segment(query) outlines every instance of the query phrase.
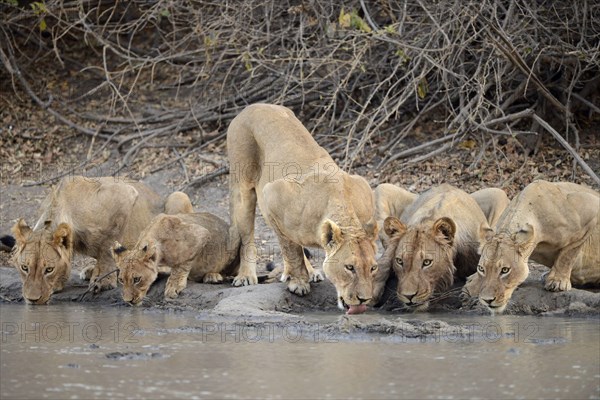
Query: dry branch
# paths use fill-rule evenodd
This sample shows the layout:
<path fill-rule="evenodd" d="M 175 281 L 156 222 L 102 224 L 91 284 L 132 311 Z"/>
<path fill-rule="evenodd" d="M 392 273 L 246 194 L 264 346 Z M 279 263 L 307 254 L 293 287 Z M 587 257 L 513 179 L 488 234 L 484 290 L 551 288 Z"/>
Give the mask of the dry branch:
<path fill-rule="evenodd" d="M 419 0 L 368 2 L 361 0 L 302 2 L 287 0 L 243 0 L 235 3 L 170 1 L 130 2 L 51 0 L 40 2 L 42 9 L 11 1 L 0 2 L 0 77 L 26 92 L 38 106 L 75 131 L 99 140 L 117 143 L 122 167 L 135 163 L 144 149 L 165 147 L 181 149 L 171 160 L 154 166 L 154 172 L 178 163 L 184 174 L 190 173 L 189 160 L 211 160 L 200 153 L 223 139 L 228 122 L 248 104 L 258 102 L 277 103 L 292 107 L 320 143 L 333 153 L 347 170 L 371 162 L 378 149 L 384 150 L 375 164 L 382 169 L 413 155 L 417 161 L 441 154 L 467 134 L 487 144 L 493 136 L 530 133 L 526 121 L 535 121 L 556 138 L 594 180 L 598 178 L 577 153 L 579 120 L 571 102 L 596 113 L 600 112 L 593 96 L 600 72 L 600 6 L 599 2 L 560 0 L 548 4 L 523 0 L 443 0 L 431 3 Z M 418 123 L 430 119 L 441 120 L 444 134 L 395 153 Z M 75 77 L 69 95 L 43 85 L 45 75 L 62 76 L 67 72 Z M 542 113 L 546 103 L 559 112 L 552 119 Z M 173 99 L 161 103 L 156 97 Z"/>

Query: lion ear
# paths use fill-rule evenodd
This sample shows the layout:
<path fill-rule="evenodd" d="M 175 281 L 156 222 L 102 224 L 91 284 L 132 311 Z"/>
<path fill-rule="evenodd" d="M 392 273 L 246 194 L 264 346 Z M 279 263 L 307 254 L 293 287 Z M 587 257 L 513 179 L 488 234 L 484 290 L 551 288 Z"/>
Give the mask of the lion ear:
<path fill-rule="evenodd" d="M 27 240 L 32 231 L 30 227 L 27 224 L 24 219 L 20 218 L 14 225 L 11 230 L 16 240 L 20 245 L 24 244 Z"/>
<path fill-rule="evenodd" d="M 456 231 L 456 225 L 454 221 L 450 218 L 446 217 L 442 217 L 437 220 L 434 224 L 432 229 L 433 229 L 434 234 L 443 237 L 447 241 L 450 246 L 453 244 Z"/>
<path fill-rule="evenodd" d="M 58 247 L 61 247 L 69 251 L 72 249 L 73 243 L 73 233 L 72 229 L 69 224 L 65 223 L 61 223 L 54 231 L 52 235 L 53 244 Z"/>
<path fill-rule="evenodd" d="M 513 240 L 517 246 L 518 250 L 521 255 L 525 254 L 529 248 L 532 244 L 534 236 L 534 229 L 532 225 L 527 223 L 522 227 L 513 236 Z"/>
<path fill-rule="evenodd" d="M 372 218 L 371 220 L 366 223 L 363 227 L 366 233 L 371 239 L 371 240 L 376 241 L 378 237 L 379 229 L 377 222 Z"/>
<path fill-rule="evenodd" d="M 144 259 L 152 262 L 156 261 L 157 256 L 156 245 L 154 241 L 155 240 L 150 239 L 147 243 L 142 249 L 144 253 Z"/>
<path fill-rule="evenodd" d="M 117 241 L 115 241 L 111 249 L 111 253 L 114 260 L 116 261 L 122 257 L 127 250 L 126 248 Z"/>
<path fill-rule="evenodd" d="M 384 224 L 384 230 L 386 234 L 390 237 L 397 235 L 403 235 L 407 231 L 407 227 L 397 218 L 392 216 L 390 216 L 385 219 Z"/>
<path fill-rule="evenodd" d="M 479 228 L 479 238 L 481 243 L 487 242 L 491 240 L 495 234 L 495 230 L 489 226 L 487 222 L 482 222 Z"/>
<path fill-rule="evenodd" d="M 322 244 L 325 249 L 329 249 L 334 247 L 338 245 L 342 242 L 343 236 L 342 232 L 338 225 L 334 222 L 328 219 L 322 224 L 321 231 L 321 240 Z"/>

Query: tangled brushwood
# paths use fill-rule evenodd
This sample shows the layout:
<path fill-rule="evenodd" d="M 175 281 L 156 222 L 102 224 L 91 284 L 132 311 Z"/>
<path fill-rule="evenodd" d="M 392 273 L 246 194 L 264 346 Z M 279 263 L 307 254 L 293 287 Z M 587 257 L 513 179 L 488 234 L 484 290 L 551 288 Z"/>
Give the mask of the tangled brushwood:
<path fill-rule="evenodd" d="M 405 0 L 353 1 L 349 0 L 131 1 L 50 1 L 0 0 L 0 76 L 64 124 L 105 144 L 95 150 L 99 152 L 110 143 L 117 143 L 123 167 L 133 162 L 144 148 L 167 147 L 178 150 L 178 160 L 223 139 L 228 122 L 249 103 L 262 102 L 282 104 L 293 109 L 317 139 L 347 170 L 364 164 L 368 158 L 375 168 L 383 169 L 392 161 L 418 162 L 433 157 L 468 139 L 485 149 L 505 135 L 522 137 L 524 146 L 532 153 L 539 148 L 539 137 L 552 135 L 597 185 L 600 180 L 579 153 L 579 131 L 600 113 L 600 3 L 588 0 L 527 1 L 523 0 Z M 423 120 L 438 124 L 444 133 L 416 146 L 406 146 L 406 138 Z M 57 71 L 69 71 L 66 88 L 46 84 L 45 77 Z"/>

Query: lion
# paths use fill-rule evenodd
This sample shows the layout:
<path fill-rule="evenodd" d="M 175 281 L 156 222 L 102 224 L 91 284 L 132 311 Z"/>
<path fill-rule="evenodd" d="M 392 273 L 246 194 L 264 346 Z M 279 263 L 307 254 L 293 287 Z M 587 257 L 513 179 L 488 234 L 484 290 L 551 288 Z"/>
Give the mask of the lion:
<path fill-rule="evenodd" d="M 23 285 L 23 296 L 27 303 L 36 304 L 46 304 L 54 292 L 61 291 L 70 277 L 72 256 L 75 252 L 95 258 L 97 264 L 82 271 L 81 278 L 90 280 L 90 287 L 97 291 L 116 287 L 116 276 L 108 273 L 116 268 L 110 252 L 111 245 L 116 240 L 132 245 L 153 216 L 164 210 L 165 204 L 169 204 L 170 211 L 177 211 L 177 203 L 184 209 L 191 207 L 191 203 L 184 193 L 174 193 L 164 202 L 152 189 L 140 182 L 131 182 L 121 178 L 108 177 L 92 178 L 76 176 L 63 178 L 51 191 L 41 205 L 41 215 L 32 230 L 22 218 L 18 220 L 12 229 L 16 244 L 11 262 L 20 272 Z"/>
<path fill-rule="evenodd" d="M 187 279 L 207 283 L 219 283 L 223 281 L 223 273 L 230 275 L 237 272 L 239 261 L 239 237 L 229 238 L 229 225 L 215 215 L 208 213 L 188 213 L 173 215 L 160 214 L 153 219 L 145 230 L 141 233 L 138 241 L 132 249 L 128 250 L 117 241 L 112 248 L 112 254 L 119 271 L 118 281 L 123 285 L 123 300 L 133 305 L 141 304 L 148 290 L 157 277 L 159 263 L 171 267 L 171 272 L 166 284 L 164 295 L 168 299 L 176 298 L 187 285 Z"/>
<path fill-rule="evenodd" d="M 510 201 L 504 190 L 497 188 L 484 188 L 470 194 L 470 195 L 478 204 L 486 217 L 489 226 L 491 227 L 495 226 L 501 215 L 508 205 Z"/>
<path fill-rule="evenodd" d="M 275 231 L 282 251 L 284 270 L 282 277 L 291 292 L 302 296 L 310 292 L 310 282 L 323 279 L 313 268 L 303 251 L 303 247 L 321 247 L 325 249 L 324 273 L 336 288 L 339 307 L 351 313 L 364 312 L 372 294 L 373 277 L 377 270 L 376 253 L 377 224 L 374 219 L 374 205 L 373 192 L 364 178 L 341 171 L 326 150 L 320 147 L 291 110 L 282 106 L 263 104 L 255 104 L 247 107 L 231 122 L 227 134 L 227 146 L 230 165 L 230 204 L 233 234 L 241 238 L 241 262 L 238 274 L 232 283 L 236 286 L 257 284 L 256 265 L 257 248 L 254 239 L 254 224 L 256 203 L 267 222 Z"/>
<path fill-rule="evenodd" d="M 428 308 L 430 298 L 436 292 L 443 292 L 453 285 L 455 277 L 464 279 L 475 271 L 478 258 L 478 234 L 480 226 L 488 226 L 487 219 L 475 200 L 465 192 L 448 184 L 444 184 L 424 192 L 404 210 L 400 219 L 393 216 L 385 218 L 384 229 L 389 238 L 388 246 L 379 261 L 379 272 L 375 285 L 375 300 L 381 296 L 386 281 L 392 269 L 398 278 L 397 295 L 400 301 L 419 310 L 424 310 Z"/>
<path fill-rule="evenodd" d="M 494 229 L 484 226 L 480 230 L 481 254 L 476 273 L 469 277 L 463 290 L 466 297 L 476 298 L 493 313 L 503 313 L 514 291 L 527 277 L 529 273 L 528 263 L 530 259 L 551 268 L 545 279 L 545 289 L 551 291 L 566 291 L 571 289 L 572 285 L 600 285 L 600 194 L 593 190 L 578 184 L 563 182 L 551 183 L 540 179 L 530 184 L 517 196 L 512 200 L 500 217 Z"/>
<path fill-rule="evenodd" d="M 385 249 L 387 245 L 388 238 L 383 227 L 384 222 L 387 217 L 392 216 L 400 218 L 405 209 L 412 204 L 418 195 L 408 191 L 396 185 L 384 183 L 377 186 L 374 191 L 376 210 L 376 218 L 380 232 L 379 234 L 382 245 Z M 501 214 L 509 203 L 508 197 L 502 189 L 496 188 L 484 188 L 470 194 L 480 207 L 487 219 L 490 226 L 494 226 Z"/>
<path fill-rule="evenodd" d="M 396 185 L 387 183 L 384 183 L 377 186 L 374 190 L 375 205 L 376 209 L 375 213 L 379 231 L 379 238 L 385 250 L 387 246 L 389 238 L 383 228 L 385 219 L 390 216 L 394 216 L 400 218 L 404 210 L 414 202 L 418 195 L 410 192 Z"/>

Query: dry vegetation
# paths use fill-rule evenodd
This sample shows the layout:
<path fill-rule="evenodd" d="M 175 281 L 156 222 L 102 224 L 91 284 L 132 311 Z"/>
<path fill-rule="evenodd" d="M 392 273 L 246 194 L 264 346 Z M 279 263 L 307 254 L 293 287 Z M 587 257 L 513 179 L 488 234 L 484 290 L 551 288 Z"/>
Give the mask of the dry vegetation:
<path fill-rule="evenodd" d="M 469 189 L 492 185 L 504 187 L 512 194 L 535 178 L 564 179 L 599 186 L 600 156 L 600 4 L 595 1 L 456 0 L 338 1 L 329 0 L 151 1 L 44 1 L 0 0 L 0 78 L 2 82 L 0 154 L 5 163 L 2 173 L 10 180 L 21 170 L 28 184 L 47 183 L 64 174 L 85 172 L 111 160 L 116 163 L 110 173 L 122 169 L 140 176 L 174 166 L 181 169 L 181 184 L 198 184 L 197 177 L 226 166 L 223 140 L 228 122 L 247 104 L 258 102 L 278 103 L 292 108 L 316 138 L 345 168 L 368 176 L 372 183 L 391 181 L 419 190 L 443 180 Z M 61 165 L 43 176 L 30 172 L 52 163 Z"/>

